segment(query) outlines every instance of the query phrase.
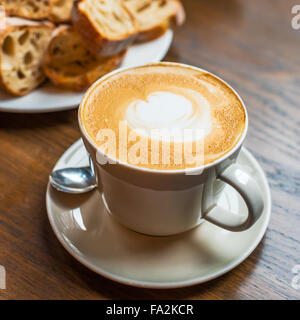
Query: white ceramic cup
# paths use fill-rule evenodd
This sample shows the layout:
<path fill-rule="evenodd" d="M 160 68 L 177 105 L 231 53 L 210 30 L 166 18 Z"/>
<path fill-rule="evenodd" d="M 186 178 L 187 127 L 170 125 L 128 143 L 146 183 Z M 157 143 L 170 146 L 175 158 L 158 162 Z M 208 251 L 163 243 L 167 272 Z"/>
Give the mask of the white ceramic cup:
<path fill-rule="evenodd" d="M 242 231 L 251 227 L 259 218 L 262 213 L 264 206 L 261 190 L 254 179 L 249 175 L 243 166 L 236 164 L 236 160 L 247 133 L 248 123 L 248 116 L 244 103 L 235 90 L 228 85 L 240 100 L 244 108 L 246 119 L 244 132 L 235 147 L 222 157 L 200 168 L 194 168 L 183 170 L 156 170 L 144 168 L 126 163 L 104 164 L 97 160 L 102 157 L 113 160 L 110 156 L 104 154 L 87 133 L 83 124 L 80 119 L 80 112 L 90 92 L 103 81 L 113 73 L 109 73 L 94 83 L 84 96 L 79 109 L 79 124 L 85 146 L 92 159 L 98 183 L 98 187 L 109 213 L 122 224 L 132 230 L 149 235 L 172 235 L 187 231 L 199 225 L 202 221 L 206 220 L 222 228 L 232 231 Z M 216 203 L 220 194 L 218 181 L 222 181 L 232 186 L 243 198 L 248 208 L 248 216 L 242 216 L 219 207 Z M 166 63 L 172 65 L 192 68 L 196 70 L 208 72 L 198 68 L 176 63 Z M 122 72 L 123 68 L 113 72 Z M 212 75 L 222 81 L 218 76 Z"/>

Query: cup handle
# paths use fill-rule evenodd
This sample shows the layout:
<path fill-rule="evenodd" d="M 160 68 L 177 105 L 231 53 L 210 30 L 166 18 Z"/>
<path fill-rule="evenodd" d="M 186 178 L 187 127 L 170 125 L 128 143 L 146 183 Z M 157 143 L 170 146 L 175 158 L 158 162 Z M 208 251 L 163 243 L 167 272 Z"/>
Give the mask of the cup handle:
<path fill-rule="evenodd" d="M 208 210 L 204 215 L 204 219 L 218 226 L 230 231 L 241 231 L 249 229 L 258 220 L 262 213 L 264 208 L 264 204 L 260 188 L 254 179 L 247 173 L 241 165 L 236 164 L 232 164 L 219 174 L 218 179 L 219 179 L 232 186 L 243 198 L 248 208 L 248 215 L 247 217 L 234 213 L 219 206 L 217 204 L 210 208 Z"/>

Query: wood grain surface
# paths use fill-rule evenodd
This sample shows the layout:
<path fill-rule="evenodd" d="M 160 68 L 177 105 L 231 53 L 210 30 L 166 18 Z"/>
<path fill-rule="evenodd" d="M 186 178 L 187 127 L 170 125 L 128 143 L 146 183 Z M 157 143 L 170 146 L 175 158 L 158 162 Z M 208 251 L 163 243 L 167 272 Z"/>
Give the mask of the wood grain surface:
<path fill-rule="evenodd" d="M 133 288 L 115 283 L 93 273 L 77 262 L 63 249 L 50 228 L 45 209 L 45 193 L 50 171 L 62 153 L 80 137 L 77 122 L 76 110 L 51 114 L 31 115 L 0 113 L 0 265 L 5 266 L 7 273 L 7 290 L 0 290 L 0 299 L 199 299 L 300 299 L 300 291 L 293 288 L 291 284 L 294 275 L 291 268 L 300 263 L 300 54 L 300 30 L 293 30 L 291 26 L 291 9 L 298 1 L 278 0 L 206 0 L 184 0 L 188 21 L 175 32 L 175 40 L 165 60 L 182 62 L 201 67 L 213 72 L 226 80 L 238 90 L 247 105 L 250 121 L 250 127 L 245 146 L 256 156 L 266 173 L 272 190 L 272 215 L 269 227 L 263 240 L 251 256 L 234 270 L 219 278 L 204 284 L 182 289 L 160 291 Z"/>

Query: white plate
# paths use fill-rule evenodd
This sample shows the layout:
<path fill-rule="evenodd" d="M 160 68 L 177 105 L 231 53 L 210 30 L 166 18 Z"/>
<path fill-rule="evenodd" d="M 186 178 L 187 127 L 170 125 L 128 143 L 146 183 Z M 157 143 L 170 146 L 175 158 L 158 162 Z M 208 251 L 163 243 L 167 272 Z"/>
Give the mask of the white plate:
<path fill-rule="evenodd" d="M 84 93 L 78 93 L 70 92 L 56 88 L 49 82 L 24 97 L 15 97 L 7 94 L 0 90 L 0 111 L 23 113 L 38 113 L 60 111 L 75 108 L 80 104 Z M 129 49 L 123 62 L 120 67 L 132 67 L 148 63 L 161 61 L 165 56 L 172 42 L 173 36 L 173 32 L 170 30 L 161 37 L 148 43 L 134 45 Z"/>
<path fill-rule="evenodd" d="M 198 284 L 216 278 L 231 270 L 247 258 L 260 242 L 267 228 L 269 222 L 271 210 L 271 202 L 269 186 L 263 171 L 253 156 L 243 147 L 238 159 L 239 163 L 247 167 L 248 171 L 260 185 L 264 199 L 265 207 L 263 214 L 254 226 L 245 232 L 230 232 L 219 228 L 207 222 L 190 231 L 180 235 L 164 237 L 153 237 L 135 233 L 117 223 L 105 210 L 102 199 L 97 191 L 82 195 L 69 195 L 57 191 L 48 185 L 46 196 L 47 208 L 49 220 L 55 234 L 63 246 L 74 258 L 93 271 L 112 280 L 133 286 L 149 288 L 175 288 Z M 88 163 L 86 152 L 81 140 L 79 140 L 66 151 L 56 164 L 55 169 L 71 166 L 82 166 Z M 236 212 L 247 210 L 244 203 L 236 191 L 226 185 L 218 204 Z"/>

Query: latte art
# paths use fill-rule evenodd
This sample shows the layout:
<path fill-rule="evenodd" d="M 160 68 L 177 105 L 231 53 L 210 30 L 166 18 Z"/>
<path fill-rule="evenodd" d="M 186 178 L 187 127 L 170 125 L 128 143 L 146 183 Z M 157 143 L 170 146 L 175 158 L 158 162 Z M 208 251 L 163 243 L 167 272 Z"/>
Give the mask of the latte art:
<path fill-rule="evenodd" d="M 173 170 L 197 167 L 213 162 L 229 152 L 237 144 L 245 129 L 245 111 L 242 103 L 233 90 L 222 81 L 210 74 L 190 67 L 165 63 L 160 63 L 151 65 L 134 68 L 115 73 L 99 81 L 88 93 L 79 110 L 80 121 L 86 133 L 90 137 L 103 153 L 119 161 L 147 168 L 161 170 Z M 161 133 L 152 135 L 158 131 Z"/>
<path fill-rule="evenodd" d="M 129 128 L 133 130 L 142 129 L 150 139 L 152 130 L 159 129 L 157 130 L 166 129 L 170 134 L 172 140 L 173 137 L 176 142 L 184 142 L 193 141 L 196 137 L 199 138 L 199 134 L 192 134 L 188 137 L 184 135 L 184 130 L 187 129 L 198 132 L 202 131 L 202 137 L 206 136 L 211 131 L 210 107 L 209 102 L 199 93 L 189 89 L 177 90 L 182 91 L 191 98 L 189 99 L 182 95 L 164 91 L 159 91 L 151 93 L 145 100 L 137 100 L 132 102 L 126 110 L 125 120 L 127 121 Z M 169 137 L 164 138 L 162 135 L 161 140 L 166 141 Z"/>

